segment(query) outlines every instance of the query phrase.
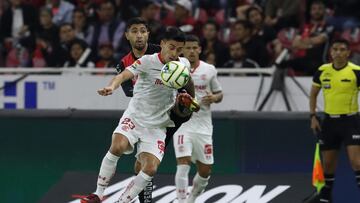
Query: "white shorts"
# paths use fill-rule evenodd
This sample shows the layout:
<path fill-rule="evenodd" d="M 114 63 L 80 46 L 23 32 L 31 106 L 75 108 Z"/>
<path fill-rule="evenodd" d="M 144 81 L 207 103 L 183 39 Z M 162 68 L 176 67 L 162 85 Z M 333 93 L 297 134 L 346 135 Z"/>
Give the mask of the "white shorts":
<path fill-rule="evenodd" d="M 200 161 L 201 163 L 210 165 L 214 163 L 212 139 L 212 135 L 200 134 L 198 133 L 184 132 L 180 130 L 175 133 L 173 137 L 173 140 L 176 158 L 185 157 L 190 156 L 192 161 L 193 162 Z"/>
<path fill-rule="evenodd" d="M 164 155 L 165 143 L 164 141 L 166 136 L 166 128 L 145 128 L 139 125 L 128 115 L 124 114 L 121 118 L 118 125 L 113 133 L 119 133 L 127 137 L 131 146 L 131 149 L 123 153 L 126 154 L 131 154 L 134 150 L 134 146 L 137 142 L 137 151 L 136 158 L 141 152 L 146 152 L 151 154 L 155 156 L 161 161 Z"/>

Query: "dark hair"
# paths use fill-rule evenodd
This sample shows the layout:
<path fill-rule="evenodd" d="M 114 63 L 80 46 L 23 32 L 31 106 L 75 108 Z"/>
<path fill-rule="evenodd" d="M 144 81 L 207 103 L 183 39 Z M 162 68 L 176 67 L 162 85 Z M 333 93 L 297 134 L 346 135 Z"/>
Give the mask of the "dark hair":
<path fill-rule="evenodd" d="M 98 4 L 98 8 L 96 9 L 100 10 L 102 5 L 110 3 L 116 11 L 116 3 L 112 0 L 106 0 L 104 1 L 103 1 Z"/>
<path fill-rule="evenodd" d="M 186 35 L 186 37 L 185 41 L 188 42 L 197 42 L 199 46 L 200 44 L 200 39 L 195 35 Z"/>
<path fill-rule="evenodd" d="M 80 39 L 75 39 L 70 42 L 70 46 L 69 46 L 71 50 L 71 47 L 76 44 L 80 45 L 83 49 L 84 51 L 87 47 L 88 49 L 88 44 L 84 41 Z"/>
<path fill-rule="evenodd" d="M 147 8 L 151 5 L 155 4 L 156 6 L 157 2 L 154 0 L 144 0 L 141 2 L 140 11 Z"/>
<path fill-rule="evenodd" d="M 62 23 L 59 27 L 59 31 L 62 27 L 69 26 L 73 29 L 74 29 L 74 28 L 73 24 L 65 22 L 66 23 Z"/>
<path fill-rule="evenodd" d="M 321 5 L 326 6 L 324 1 L 322 0 L 313 0 L 311 3 L 311 5 Z"/>
<path fill-rule="evenodd" d="M 332 46 L 336 43 L 345 44 L 348 49 L 350 46 L 350 44 L 348 40 L 344 39 L 336 39 L 331 42 L 331 46 Z"/>
<path fill-rule="evenodd" d="M 205 27 L 207 25 L 213 25 L 215 28 L 217 32 L 219 29 L 219 25 L 216 23 L 217 22 L 212 19 L 210 19 L 202 26 Z"/>
<path fill-rule="evenodd" d="M 43 12 L 45 12 L 51 16 L 52 17 L 53 17 L 53 13 L 52 13 L 51 9 L 48 8 L 44 6 L 44 7 L 41 8 L 39 14 Z"/>
<path fill-rule="evenodd" d="M 185 37 L 186 39 L 185 33 L 178 28 L 176 27 L 168 26 L 170 27 L 167 27 L 162 37 L 162 40 L 173 40 L 179 42 L 185 42 Z"/>
<path fill-rule="evenodd" d="M 234 26 L 238 25 L 242 25 L 245 29 L 249 29 L 252 30 L 253 28 L 253 26 L 249 21 L 245 20 L 237 20 L 234 24 Z"/>
<path fill-rule="evenodd" d="M 145 25 L 145 26 L 149 32 L 149 30 L 148 25 L 146 21 L 143 19 L 139 17 L 134 17 L 136 18 L 132 18 L 127 21 L 126 30 L 127 32 L 131 27 L 132 25 L 137 24 L 141 24 Z"/>
<path fill-rule="evenodd" d="M 249 20 L 250 14 L 253 10 L 254 12 L 254 10 L 259 12 L 263 19 L 265 16 L 263 12 L 260 8 L 255 6 L 252 6 L 248 8 L 245 13 L 246 19 Z"/>
<path fill-rule="evenodd" d="M 87 17 L 86 14 L 85 10 L 81 8 L 76 8 L 72 11 L 73 13 L 78 12 L 82 14 L 86 17 Z"/>

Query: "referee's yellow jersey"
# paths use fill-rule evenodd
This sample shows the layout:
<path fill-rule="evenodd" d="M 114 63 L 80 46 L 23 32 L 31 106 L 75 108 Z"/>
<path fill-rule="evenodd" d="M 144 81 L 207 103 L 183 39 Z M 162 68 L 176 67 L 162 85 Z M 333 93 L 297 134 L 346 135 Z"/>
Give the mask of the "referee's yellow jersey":
<path fill-rule="evenodd" d="M 325 64 L 320 67 L 315 74 L 313 78 L 313 85 L 322 88 L 324 98 L 325 108 L 325 113 L 332 115 L 358 113 L 358 93 L 360 86 L 360 67 L 350 62 L 348 62 L 346 66 L 339 70 L 334 69 L 332 63 Z"/>

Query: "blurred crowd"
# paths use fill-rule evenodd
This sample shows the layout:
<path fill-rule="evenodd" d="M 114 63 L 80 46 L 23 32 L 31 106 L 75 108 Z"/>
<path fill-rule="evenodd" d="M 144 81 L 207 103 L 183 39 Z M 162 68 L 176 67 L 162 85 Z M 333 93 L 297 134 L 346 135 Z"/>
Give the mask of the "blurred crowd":
<path fill-rule="evenodd" d="M 120 58 L 130 52 L 130 47 L 124 36 L 127 20 L 133 17 L 140 16 L 148 22 L 151 32 L 149 42 L 158 44 L 162 33 L 166 26 L 176 26 L 187 33 L 195 34 L 200 37 L 202 49 L 201 59 L 214 65 L 218 68 L 267 68 L 274 64 L 276 59 L 283 50 L 288 50 L 290 54 L 286 59 L 281 61 L 276 65 L 283 68 L 292 68 L 294 75 L 312 75 L 321 64 L 329 61 L 328 50 L 328 43 L 335 38 L 345 38 L 351 43 L 352 56 L 351 60 L 355 63 L 360 64 L 360 12 L 353 8 L 360 8 L 360 1 L 356 0 L 216 0 L 1 0 L 0 5 L 0 67 L 69 67 L 98 68 L 113 67 L 119 62 Z"/>

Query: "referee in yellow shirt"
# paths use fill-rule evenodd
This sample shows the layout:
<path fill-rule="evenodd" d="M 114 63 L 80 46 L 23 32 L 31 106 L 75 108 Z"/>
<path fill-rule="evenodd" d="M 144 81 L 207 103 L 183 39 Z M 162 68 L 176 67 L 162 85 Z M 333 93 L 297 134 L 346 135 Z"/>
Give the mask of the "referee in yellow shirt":
<path fill-rule="evenodd" d="M 334 176 L 338 158 L 339 150 L 342 144 L 346 145 L 347 152 L 352 168 L 355 173 L 358 186 L 360 186 L 360 130 L 358 110 L 358 93 L 360 86 L 360 67 L 350 62 L 349 61 L 350 52 L 349 47 L 349 43 L 345 40 L 336 40 L 331 45 L 330 52 L 333 62 L 331 63 L 322 65 L 315 74 L 313 78 L 313 82 L 310 99 L 310 107 L 311 127 L 314 133 L 318 135 L 321 152 L 322 156 L 325 181 L 325 185 L 320 193 L 320 202 L 323 203 L 331 202 L 331 192 L 335 178 Z M 317 96 L 322 88 L 325 106 L 325 117 L 321 125 L 316 115 L 316 110 Z"/>

